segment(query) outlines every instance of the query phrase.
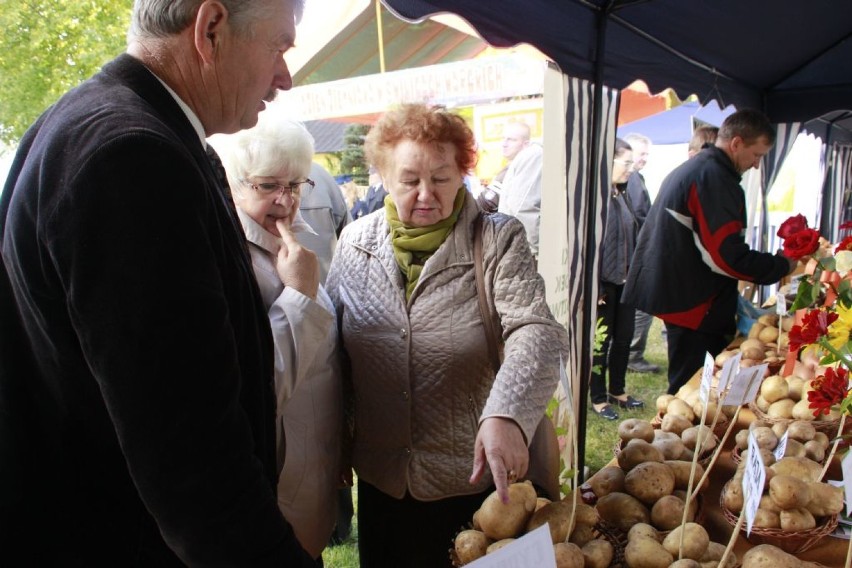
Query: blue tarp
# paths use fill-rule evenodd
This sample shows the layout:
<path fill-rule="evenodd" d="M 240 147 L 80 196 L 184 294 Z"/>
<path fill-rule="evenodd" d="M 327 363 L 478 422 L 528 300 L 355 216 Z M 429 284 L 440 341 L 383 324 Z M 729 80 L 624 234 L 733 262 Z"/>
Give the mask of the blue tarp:
<path fill-rule="evenodd" d="M 656 145 L 688 143 L 691 138 L 694 127 L 704 124 L 719 126 L 725 118 L 736 110 L 731 105 L 722 110 L 715 101 L 711 101 L 703 107 L 697 102 L 687 102 L 665 111 L 620 126 L 617 130 L 617 135 L 622 138 L 629 133 L 638 133 L 648 137 Z"/>

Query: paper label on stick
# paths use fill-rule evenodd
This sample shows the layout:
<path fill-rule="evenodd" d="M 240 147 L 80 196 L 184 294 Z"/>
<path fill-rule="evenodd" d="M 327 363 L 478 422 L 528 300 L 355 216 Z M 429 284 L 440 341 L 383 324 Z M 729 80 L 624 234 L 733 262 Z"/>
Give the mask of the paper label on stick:
<path fill-rule="evenodd" d="M 475 561 L 465 565 L 468 568 L 516 568 L 530 566 L 546 568 L 556 568 L 556 560 L 549 525 L 547 523 L 515 540 L 502 548 Z"/>
<path fill-rule="evenodd" d="M 744 368 L 738 372 L 732 383 L 723 404 L 727 405 L 733 405 L 738 406 L 746 404 L 754 400 L 756 397 L 767 369 L 767 364 L 762 364 L 757 366 Z"/>
<path fill-rule="evenodd" d="M 788 432 L 786 431 L 781 437 L 778 442 L 775 449 L 773 450 L 773 454 L 776 460 L 776 461 L 782 459 L 785 453 L 788 437 Z"/>
<path fill-rule="evenodd" d="M 750 534 L 763 491 L 765 480 L 765 470 L 760 453 L 760 449 L 753 431 L 750 431 L 748 441 L 748 452 L 743 481 L 744 508 L 746 521 L 746 534 Z"/>
<path fill-rule="evenodd" d="M 718 387 L 718 390 L 720 394 L 729 386 L 732 380 L 739 370 L 740 361 L 743 353 L 739 352 L 735 356 L 731 357 L 724 362 L 722 366 Z"/>
<path fill-rule="evenodd" d="M 714 359 L 708 351 L 705 356 L 705 360 L 700 387 L 700 399 L 704 406 L 707 406 L 707 401 L 708 403 L 713 376 L 715 372 L 715 364 Z"/>
<path fill-rule="evenodd" d="M 776 315 L 783 316 L 787 314 L 787 310 L 786 299 L 785 295 L 781 292 L 776 292 Z M 779 328 L 780 326 L 780 318 L 779 320 Z"/>

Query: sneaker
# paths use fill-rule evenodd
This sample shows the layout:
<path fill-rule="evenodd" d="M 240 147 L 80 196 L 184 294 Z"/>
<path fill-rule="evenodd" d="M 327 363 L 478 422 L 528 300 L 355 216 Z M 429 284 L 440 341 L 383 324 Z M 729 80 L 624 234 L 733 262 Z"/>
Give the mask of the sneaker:
<path fill-rule="evenodd" d="M 626 400 L 622 400 L 615 397 L 611 395 L 608 395 L 608 398 L 611 403 L 617 404 L 620 408 L 628 410 L 632 410 L 637 409 L 644 408 L 644 402 L 633 397 L 628 394 Z"/>
<path fill-rule="evenodd" d="M 653 364 L 643 359 L 638 361 L 632 362 L 628 362 L 628 370 L 633 372 L 644 373 L 659 373 L 661 369 L 658 365 Z"/>

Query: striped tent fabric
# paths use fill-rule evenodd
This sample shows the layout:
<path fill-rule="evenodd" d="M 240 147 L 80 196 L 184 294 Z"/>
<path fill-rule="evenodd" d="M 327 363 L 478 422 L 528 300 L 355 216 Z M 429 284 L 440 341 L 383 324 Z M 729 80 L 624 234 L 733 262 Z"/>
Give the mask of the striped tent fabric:
<path fill-rule="evenodd" d="M 838 242 L 841 238 L 851 235 L 852 231 L 846 230 L 842 232 L 839 229 L 841 223 L 852 220 L 852 145 L 846 144 L 832 144 L 829 157 L 829 174 L 825 182 L 827 186 L 823 191 L 823 195 L 836 197 L 832 200 L 823 201 L 823 224 L 820 230 L 834 242 Z"/>
<path fill-rule="evenodd" d="M 610 184 L 619 96 L 619 91 L 606 88 L 597 90 L 591 82 L 560 74 L 565 130 L 564 162 L 556 166 L 564 169 L 564 189 L 561 198 L 551 190 L 543 195 L 541 247 L 558 247 L 558 260 L 554 263 L 562 274 L 556 274 L 556 280 L 547 276 L 548 267 L 541 267 L 547 283 L 549 305 L 556 306 L 553 312 L 568 331 L 570 348 L 569 359 L 566 363 L 566 372 L 570 382 L 571 398 L 560 391 L 560 410 L 557 423 L 569 432 L 575 427 L 580 427 L 580 443 L 582 447 L 587 391 L 591 370 L 598 288 L 598 264 L 605 222 L 605 206 Z M 572 402 L 573 413 L 564 406 L 567 400 Z M 566 464 L 574 464 L 570 456 L 563 455 Z M 596 111 L 595 98 L 599 92 L 601 101 Z M 595 124 L 596 112 L 599 116 L 599 123 Z M 563 283 L 557 286 L 551 285 L 554 281 Z"/>

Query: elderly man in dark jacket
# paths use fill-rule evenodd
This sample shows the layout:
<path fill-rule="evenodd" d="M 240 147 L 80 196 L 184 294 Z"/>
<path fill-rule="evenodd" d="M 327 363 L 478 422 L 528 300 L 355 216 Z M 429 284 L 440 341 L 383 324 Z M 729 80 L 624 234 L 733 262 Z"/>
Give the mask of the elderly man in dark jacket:
<path fill-rule="evenodd" d="M 272 343 L 267 319 L 235 211 L 205 150 L 205 137 L 253 126 L 265 100 L 293 84 L 282 55 L 294 42 L 298 0 L 169 0 L 136 0 L 128 50 L 50 108 L 24 136 L 0 200 L 0 347 L 0 564 L 7 566 L 313 566 L 277 507 Z M 291 249 L 293 260 L 310 261 L 310 254 Z"/>
<path fill-rule="evenodd" d="M 757 111 L 743 110 L 730 115 L 723 123 L 714 146 L 708 147 L 676 169 L 665 178 L 640 234 L 624 293 L 624 301 L 663 320 L 667 330 L 669 366 L 669 393 L 674 394 L 702 367 L 706 353 L 716 356 L 730 341 L 735 331 L 738 279 L 762 284 L 772 284 L 793 270 L 795 262 L 779 254 L 751 251 L 743 237 L 746 221 L 744 192 L 740 184 L 742 173 L 753 167 L 757 167 L 774 142 L 775 134 L 767 118 Z"/>

